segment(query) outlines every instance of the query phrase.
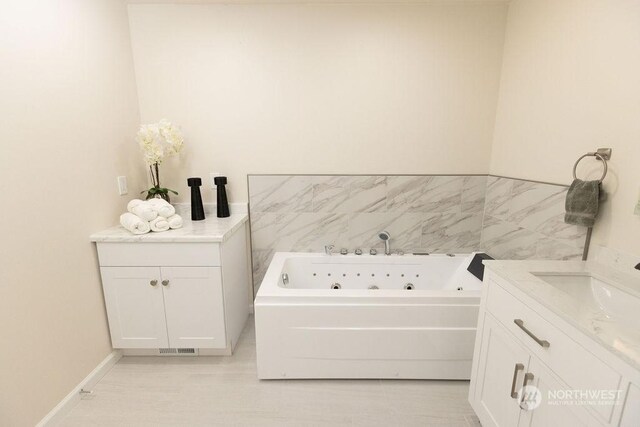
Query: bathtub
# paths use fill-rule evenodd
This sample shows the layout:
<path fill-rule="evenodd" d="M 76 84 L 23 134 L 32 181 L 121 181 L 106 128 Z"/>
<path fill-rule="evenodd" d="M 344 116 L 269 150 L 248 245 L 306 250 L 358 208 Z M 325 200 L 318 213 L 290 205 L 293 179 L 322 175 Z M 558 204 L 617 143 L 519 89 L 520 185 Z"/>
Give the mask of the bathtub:
<path fill-rule="evenodd" d="M 330 255 L 307 253 L 276 253 L 255 298 L 255 313 L 258 378 L 263 379 L 308 378 L 391 378 L 414 379 L 470 379 L 471 367 L 482 282 L 466 270 L 473 254 L 439 255 Z"/>

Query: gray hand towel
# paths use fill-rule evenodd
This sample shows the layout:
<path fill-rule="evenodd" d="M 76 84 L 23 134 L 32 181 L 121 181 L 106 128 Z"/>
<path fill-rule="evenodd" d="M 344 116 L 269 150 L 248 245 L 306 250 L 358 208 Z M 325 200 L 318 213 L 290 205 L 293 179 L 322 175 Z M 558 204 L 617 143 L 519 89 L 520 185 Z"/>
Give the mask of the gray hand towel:
<path fill-rule="evenodd" d="M 599 208 L 599 203 L 601 195 L 600 185 L 600 181 L 596 180 L 592 181 L 583 181 L 579 179 L 575 179 L 572 183 L 566 195 L 565 208 L 566 212 L 564 222 L 570 224 L 591 227 L 594 225 Z"/>

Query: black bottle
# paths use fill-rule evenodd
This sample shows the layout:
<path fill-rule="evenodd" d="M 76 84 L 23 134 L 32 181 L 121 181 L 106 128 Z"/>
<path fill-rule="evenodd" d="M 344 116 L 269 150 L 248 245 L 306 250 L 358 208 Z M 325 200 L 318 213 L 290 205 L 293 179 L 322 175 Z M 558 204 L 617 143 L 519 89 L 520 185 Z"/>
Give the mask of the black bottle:
<path fill-rule="evenodd" d="M 191 186 L 191 219 L 194 221 L 204 220 L 205 216 L 203 204 L 200 189 L 202 183 L 201 178 L 197 177 L 187 178 L 187 183 L 190 188 Z"/>
<path fill-rule="evenodd" d="M 222 176 L 214 177 L 214 182 L 217 187 L 217 217 L 222 218 L 229 217 L 230 213 L 228 201 L 225 186 L 227 183 L 227 177 Z"/>

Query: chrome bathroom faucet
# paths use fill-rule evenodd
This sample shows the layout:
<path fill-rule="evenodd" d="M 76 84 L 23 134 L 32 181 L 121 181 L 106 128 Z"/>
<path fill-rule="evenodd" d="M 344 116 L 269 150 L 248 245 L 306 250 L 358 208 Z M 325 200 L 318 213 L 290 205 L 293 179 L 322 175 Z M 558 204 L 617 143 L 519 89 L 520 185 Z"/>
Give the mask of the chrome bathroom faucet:
<path fill-rule="evenodd" d="M 334 249 L 334 245 L 325 245 L 324 250 L 325 248 L 325 254 L 331 256 L 332 254 L 332 250 Z"/>
<path fill-rule="evenodd" d="M 383 240 L 385 247 L 385 255 L 391 255 L 390 239 L 390 235 L 387 231 L 383 231 L 378 234 L 378 237 L 382 240 Z"/>

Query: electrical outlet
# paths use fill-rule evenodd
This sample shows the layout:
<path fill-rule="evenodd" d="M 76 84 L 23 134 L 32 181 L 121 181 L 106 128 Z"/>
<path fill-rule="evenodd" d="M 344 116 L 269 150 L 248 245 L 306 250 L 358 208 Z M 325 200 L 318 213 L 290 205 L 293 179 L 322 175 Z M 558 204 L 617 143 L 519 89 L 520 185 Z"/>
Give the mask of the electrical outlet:
<path fill-rule="evenodd" d="M 217 172 L 211 172 L 210 175 L 210 184 L 212 189 L 214 189 L 216 188 L 215 181 L 214 182 L 215 177 L 221 176 L 221 173 Z"/>
<path fill-rule="evenodd" d="M 118 175 L 117 180 L 119 195 L 124 195 L 128 194 L 128 191 L 127 180 L 126 176 L 119 176 Z"/>

